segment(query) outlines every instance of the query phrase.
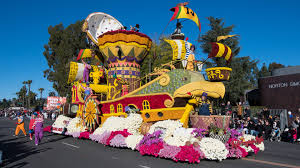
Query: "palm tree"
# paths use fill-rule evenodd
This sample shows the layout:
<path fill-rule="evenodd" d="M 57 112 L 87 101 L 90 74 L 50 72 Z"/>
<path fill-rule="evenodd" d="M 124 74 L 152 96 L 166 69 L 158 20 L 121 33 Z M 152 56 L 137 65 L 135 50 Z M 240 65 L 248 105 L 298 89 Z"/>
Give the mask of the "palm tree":
<path fill-rule="evenodd" d="M 54 91 L 50 91 L 52 92 L 49 92 L 49 96 L 52 97 L 56 96 L 56 93 Z"/>
<path fill-rule="evenodd" d="M 26 100 L 25 102 L 27 91 L 26 84 L 27 86 L 27 81 L 24 81 L 22 82 L 24 86 L 22 87 L 24 87 L 26 91 L 22 93 L 24 93 L 24 95 L 22 95 L 23 99 L 23 105 L 25 108 L 25 104 Z"/>
<path fill-rule="evenodd" d="M 38 89 L 40 92 L 40 97 L 41 105 L 43 105 L 42 94 L 44 90 L 44 88 L 40 88 Z"/>
<path fill-rule="evenodd" d="M 29 80 L 27 81 L 28 87 L 28 108 L 30 108 L 30 89 L 32 81 L 33 80 Z"/>
<path fill-rule="evenodd" d="M 42 99 L 42 94 L 44 90 L 44 88 L 40 88 L 38 89 L 40 92 L 40 99 Z"/>

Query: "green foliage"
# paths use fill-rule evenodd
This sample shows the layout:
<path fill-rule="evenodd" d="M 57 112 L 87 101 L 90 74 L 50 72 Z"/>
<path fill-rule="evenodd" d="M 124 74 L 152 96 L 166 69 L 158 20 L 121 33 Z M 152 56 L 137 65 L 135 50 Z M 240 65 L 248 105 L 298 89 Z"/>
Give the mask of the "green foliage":
<path fill-rule="evenodd" d="M 53 91 L 49 92 L 48 96 L 53 97 L 57 96 L 55 95 L 57 94 Z"/>
<path fill-rule="evenodd" d="M 272 75 L 272 71 L 279 68 L 284 68 L 285 66 L 279 63 L 273 62 L 268 65 L 268 68 L 264 62 L 263 65 L 260 70 L 258 74 L 259 77 L 266 77 Z"/>
<path fill-rule="evenodd" d="M 143 77 L 152 72 L 154 72 L 153 71 L 155 67 L 160 67 L 161 65 L 169 62 L 172 61 L 172 51 L 171 46 L 167 43 L 165 41 L 161 40 L 159 44 L 153 43 L 149 53 L 146 57 L 141 65 L 141 77 Z M 142 81 L 145 82 L 145 80 Z"/>
<path fill-rule="evenodd" d="M 234 25 L 229 26 L 225 28 L 225 23 L 222 18 L 207 17 L 209 18 L 206 18 L 210 21 L 209 25 L 211 29 L 204 34 L 203 36 L 199 36 L 198 40 L 201 44 L 201 49 L 202 47 L 203 52 L 209 54 L 211 51 L 211 42 L 217 42 L 217 37 L 226 35 L 233 34 L 233 31 Z M 240 50 L 239 43 L 239 39 L 236 35 L 235 37 L 228 38 L 224 40 L 219 41 L 219 42 L 228 46 L 231 48 L 233 56 L 234 57 L 238 55 Z M 224 58 L 212 58 L 214 62 L 217 66 L 226 66 L 226 62 L 225 62 Z"/>
<path fill-rule="evenodd" d="M 265 64 L 264 62 L 263 65 L 260 70 L 258 74 L 259 77 L 266 77 L 271 75 L 271 74 L 268 69 L 266 65 Z"/>
<path fill-rule="evenodd" d="M 70 24 L 66 29 L 62 24 L 59 24 L 54 26 L 49 26 L 48 31 L 50 35 L 48 44 L 44 45 L 45 50 L 43 53 L 48 63 L 49 68 L 44 71 L 44 76 L 51 82 L 53 82 L 53 88 L 57 91 L 60 96 L 70 96 L 71 89 L 67 82 L 68 76 L 69 66 L 69 62 L 73 60 L 77 55 L 80 49 L 84 49 L 88 47 L 86 40 L 86 34 L 80 30 L 84 21 L 78 21 L 74 24 Z"/>

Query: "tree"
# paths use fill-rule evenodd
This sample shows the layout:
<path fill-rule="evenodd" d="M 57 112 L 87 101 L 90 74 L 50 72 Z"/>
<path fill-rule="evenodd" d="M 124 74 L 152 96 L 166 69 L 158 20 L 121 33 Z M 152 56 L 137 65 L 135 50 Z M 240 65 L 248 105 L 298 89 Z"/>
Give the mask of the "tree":
<path fill-rule="evenodd" d="M 27 91 L 27 89 L 25 85 L 20 89 L 20 91 L 16 93 L 16 94 L 18 98 L 18 100 L 17 101 L 23 104 L 21 105 L 24 107 L 25 107 L 25 103 Z"/>
<path fill-rule="evenodd" d="M 41 105 L 43 105 L 43 101 L 42 94 L 44 90 L 44 88 L 40 88 L 38 89 L 40 92 L 40 99 Z"/>
<path fill-rule="evenodd" d="M 207 54 L 211 52 L 211 42 L 217 42 L 217 37 L 219 36 L 223 36 L 228 35 L 233 33 L 234 24 L 225 28 L 225 23 L 222 18 L 215 18 L 211 16 L 207 18 L 209 21 L 210 30 L 206 32 L 203 36 L 199 36 L 198 41 L 199 42 L 201 43 L 200 47 L 202 48 L 203 52 Z M 234 57 L 238 55 L 240 50 L 239 43 L 239 39 L 237 36 L 229 38 L 219 41 L 221 43 L 226 45 L 231 48 L 232 52 L 232 56 Z M 213 58 L 214 63 L 218 66 L 226 66 L 226 61 L 222 58 Z"/>
<path fill-rule="evenodd" d="M 30 108 L 30 98 L 31 96 L 30 95 L 31 91 L 30 90 L 32 82 L 32 80 L 28 80 L 26 83 L 28 86 L 28 108 Z"/>
<path fill-rule="evenodd" d="M 268 67 L 268 71 L 269 71 L 271 75 L 272 73 L 272 71 L 276 69 L 282 68 L 286 67 L 284 65 L 279 63 L 273 62 L 271 63 L 270 63 Z"/>
<path fill-rule="evenodd" d="M 271 74 L 268 69 L 268 68 L 264 62 L 263 65 L 260 70 L 258 74 L 258 77 L 262 78 L 260 77 L 266 77 L 271 75 Z"/>
<path fill-rule="evenodd" d="M 42 94 L 44 90 L 44 88 L 40 88 L 38 89 L 40 92 L 40 99 L 42 99 Z"/>
<path fill-rule="evenodd" d="M 169 62 L 172 61 L 172 50 L 171 46 L 167 43 L 165 41 L 161 40 L 158 44 L 154 42 L 153 41 L 152 46 L 149 53 L 144 60 L 141 66 L 141 77 L 143 77 L 150 73 L 154 70 L 155 67 L 160 67 L 161 65 Z M 151 76 L 147 79 L 151 80 Z M 145 82 L 147 81 L 142 81 Z"/>
<path fill-rule="evenodd" d="M 49 92 L 48 96 L 49 94 L 49 97 L 55 97 L 56 95 L 57 94 L 53 91 Z"/>
<path fill-rule="evenodd" d="M 66 29 L 62 24 L 59 24 L 54 26 L 49 26 L 48 31 L 50 35 L 49 39 L 48 44 L 44 45 L 44 50 L 43 54 L 47 60 L 49 68 L 44 71 L 44 77 L 46 77 L 48 81 L 53 82 L 53 88 L 57 91 L 60 96 L 68 96 L 71 92 L 71 88 L 67 82 L 68 78 L 69 64 L 70 61 L 74 60 L 80 49 L 84 49 L 88 47 L 86 40 L 86 35 L 81 29 L 83 21 L 78 21 L 74 24 L 70 24 Z"/>

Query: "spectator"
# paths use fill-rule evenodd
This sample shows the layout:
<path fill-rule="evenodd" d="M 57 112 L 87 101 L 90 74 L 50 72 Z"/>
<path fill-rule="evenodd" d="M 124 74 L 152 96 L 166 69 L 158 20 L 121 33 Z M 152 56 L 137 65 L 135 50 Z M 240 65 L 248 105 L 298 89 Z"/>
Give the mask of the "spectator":
<path fill-rule="evenodd" d="M 248 124 L 248 130 L 249 130 L 251 135 L 258 136 L 258 132 L 256 130 L 256 123 L 255 125 L 254 121 L 250 120 L 250 122 Z"/>
<path fill-rule="evenodd" d="M 232 107 L 230 101 L 228 101 L 226 106 L 225 107 L 226 114 L 229 115 L 232 113 Z M 234 116 L 233 118 L 235 118 Z"/>
<path fill-rule="evenodd" d="M 265 122 L 264 131 L 264 136 L 265 140 L 269 140 L 271 138 L 272 128 L 269 123 L 269 121 L 267 121 Z"/>
<path fill-rule="evenodd" d="M 251 111 L 249 106 L 246 106 L 245 111 L 245 116 L 246 118 L 251 116 Z"/>
<path fill-rule="evenodd" d="M 293 121 L 292 126 L 295 128 L 296 132 L 296 137 L 297 141 L 300 141 L 300 125 L 299 116 L 296 116 L 295 120 Z"/>
<path fill-rule="evenodd" d="M 237 114 L 239 119 L 243 118 L 242 117 L 243 107 L 242 109 L 242 104 L 240 101 L 237 105 Z"/>
<path fill-rule="evenodd" d="M 270 115 L 270 112 L 267 107 L 264 107 L 262 112 L 262 116 L 264 119 L 268 119 Z"/>

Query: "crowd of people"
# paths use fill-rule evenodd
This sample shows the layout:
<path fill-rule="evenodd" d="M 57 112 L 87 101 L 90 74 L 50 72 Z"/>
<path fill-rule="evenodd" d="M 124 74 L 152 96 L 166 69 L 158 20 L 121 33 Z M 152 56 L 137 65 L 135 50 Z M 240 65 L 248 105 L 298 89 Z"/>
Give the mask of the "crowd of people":
<path fill-rule="evenodd" d="M 256 117 L 252 117 L 251 114 L 250 106 L 243 106 L 242 102 L 237 103 L 237 107 L 234 111 L 229 101 L 226 105 L 222 104 L 221 114 L 226 115 L 231 115 L 232 117 L 229 127 L 236 129 L 246 134 L 250 134 L 254 136 L 262 137 L 266 140 L 273 141 L 282 141 L 295 143 L 296 142 L 300 142 L 300 123 L 299 116 L 295 116 L 295 117 L 291 119 L 291 124 L 283 129 L 280 128 L 281 124 L 280 123 L 280 115 L 271 115 L 269 109 L 265 107 Z M 300 107 L 297 112 L 300 114 Z"/>

